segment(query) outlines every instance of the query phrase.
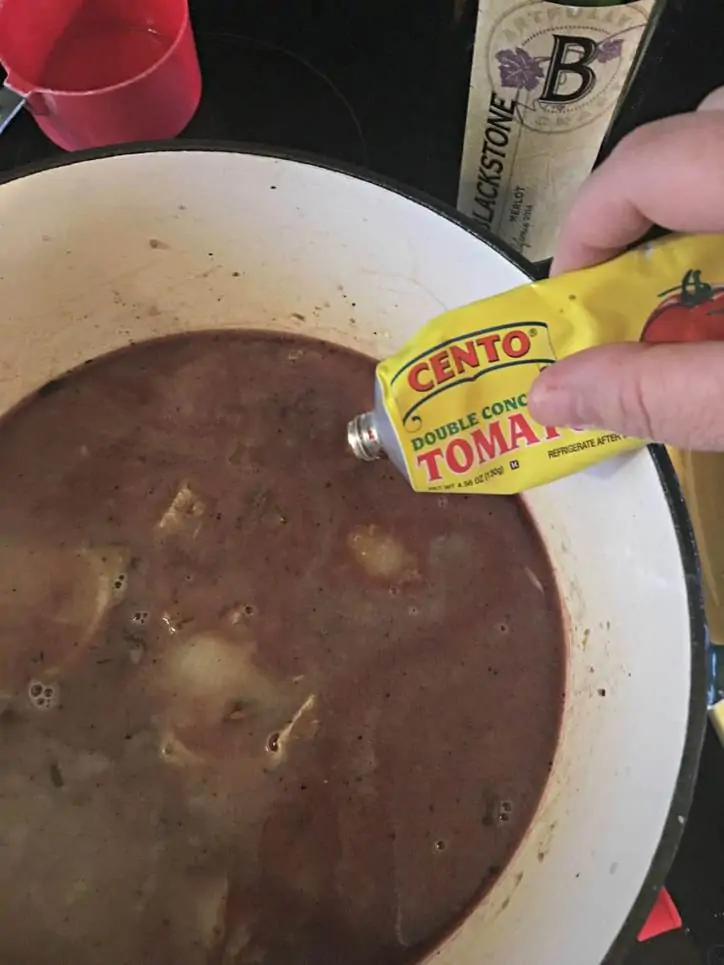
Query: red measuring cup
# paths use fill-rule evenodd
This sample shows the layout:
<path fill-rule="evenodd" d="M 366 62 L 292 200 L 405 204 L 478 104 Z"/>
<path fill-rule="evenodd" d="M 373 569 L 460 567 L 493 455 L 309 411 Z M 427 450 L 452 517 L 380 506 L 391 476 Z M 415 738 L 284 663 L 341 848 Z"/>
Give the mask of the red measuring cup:
<path fill-rule="evenodd" d="M 0 60 L 8 75 L 0 92 L 0 133 L 24 105 L 29 109 L 46 135 L 63 149 L 74 150 L 132 141 L 164 139 L 177 136 L 193 116 L 201 97 L 201 77 L 192 31 L 187 0 L 0 0 Z"/>

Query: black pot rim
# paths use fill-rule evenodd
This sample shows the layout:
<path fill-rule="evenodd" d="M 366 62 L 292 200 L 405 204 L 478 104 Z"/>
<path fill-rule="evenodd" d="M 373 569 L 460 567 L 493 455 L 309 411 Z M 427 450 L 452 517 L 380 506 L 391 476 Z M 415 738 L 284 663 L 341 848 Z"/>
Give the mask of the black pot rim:
<path fill-rule="evenodd" d="M 667 818 L 645 879 L 633 906 L 601 965 L 617 965 L 631 949 L 659 894 L 677 851 L 691 803 L 706 725 L 707 653 L 709 646 L 698 555 L 691 522 L 676 474 L 664 446 L 651 445 L 648 451 L 657 471 L 669 508 L 678 543 L 687 595 L 690 631 L 691 681 L 687 727 L 681 762 Z M 353 165 L 304 152 L 241 142 L 190 140 L 145 142 L 94 149 L 56 156 L 0 174 L 0 185 L 50 169 L 121 155 L 178 152 L 215 152 L 254 155 L 307 164 L 350 176 L 377 186 L 417 203 L 458 226 L 496 251 L 532 279 L 540 276 L 541 272 L 501 241 L 447 204 L 392 179 Z"/>

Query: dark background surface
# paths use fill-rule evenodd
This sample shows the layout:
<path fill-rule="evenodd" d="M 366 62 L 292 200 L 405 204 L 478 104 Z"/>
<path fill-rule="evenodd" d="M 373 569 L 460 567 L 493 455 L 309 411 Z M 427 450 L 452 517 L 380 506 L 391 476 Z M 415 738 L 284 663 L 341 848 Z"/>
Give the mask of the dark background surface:
<path fill-rule="evenodd" d="M 205 85 L 203 104 L 185 135 L 192 137 L 252 142 L 301 149 L 363 166 L 455 203 L 475 10 L 474 0 L 308 0 L 295 4 L 278 0 L 191 0 Z M 686 930 L 660 937 L 635 949 L 624 965 L 724 965 L 724 752 L 712 733 L 708 733 L 692 813 L 668 885 L 685 921 Z M 709 90 L 724 83 L 724 4 L 719 0 L 668 0 L 633 86 L 608 139 L 608 147 L 636 124 L 694 107 Z M 0 140 L 0 171 L 59 153 L 24 114 Z"/>
<path fill-rule="evenodd" d="M 455 202 L 465 112 L 476 0 L 308 0 L 295 4 L 274 0 L 190 0 L 204 77 L 206 95 L 185 136 L 261 143 L 306 150 L 364 166 L 419 188 L 450 203 Z M 724 82 L 724 6 L 717 0 L 660 0 L 663 11 L 636 80 L 609 139 L 609 144 L 638 123 L 693 107 L 707 91 Z M 0 171 L 59 152 L 35 128 L 30 116 L 20 116 L 0 146 Z"/>

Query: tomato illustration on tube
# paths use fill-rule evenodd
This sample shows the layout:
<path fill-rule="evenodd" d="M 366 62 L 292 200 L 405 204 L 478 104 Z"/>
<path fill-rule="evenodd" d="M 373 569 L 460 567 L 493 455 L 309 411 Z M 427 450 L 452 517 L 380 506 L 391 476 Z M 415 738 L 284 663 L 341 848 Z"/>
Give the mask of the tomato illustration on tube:
<path fill-rule="evenodd" d="M 724 340 L 724 285 L 713 285 L 702 279 L 700 269 L 690 269 L 684 276 L 680 285 L 674 289 L 662 293 L 664 300 L 648 319 L 641 336 L 641 341 L 649 343 L 668 343 Z"/>

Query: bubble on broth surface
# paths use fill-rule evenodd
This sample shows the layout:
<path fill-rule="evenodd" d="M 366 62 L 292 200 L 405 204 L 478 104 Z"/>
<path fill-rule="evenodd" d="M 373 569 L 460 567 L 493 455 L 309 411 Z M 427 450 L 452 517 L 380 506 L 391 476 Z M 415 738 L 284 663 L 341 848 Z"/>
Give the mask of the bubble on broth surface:
<path fill-rule="evenodd" d="M 499 806 L 498 819 L 499 823 L 507 823 L 512 819 L 514 810 L 514 805 L 512 801 L 508 800 L 501 800 Z"/>
<path fill-rule="evenodd" d="M 116 600 L 122 599 L 125 594 L 128 582 L 128 575 L 124 571 L 116 574 L 112 581 L 113 595 Z"/>
<path fill-rule="evenodd" d="M 57 683 L 48 683 L 37 679 L 30 681 L 27 690 L 27 694 L 31 704 L 36 710 L 47 711 L 55 709 L 59 705 L 60 699 L 60 690 Z"/>
<path fill-rule="evenodd" d="M 254 604 L 247 602 L 240 603 L 238 602 L 231 605 L 222 607 L 220 614 L 220 619 L 229 626 L 234 627 L 241 623 L 256 617 L 258 613 L 257 608 Z"/>

